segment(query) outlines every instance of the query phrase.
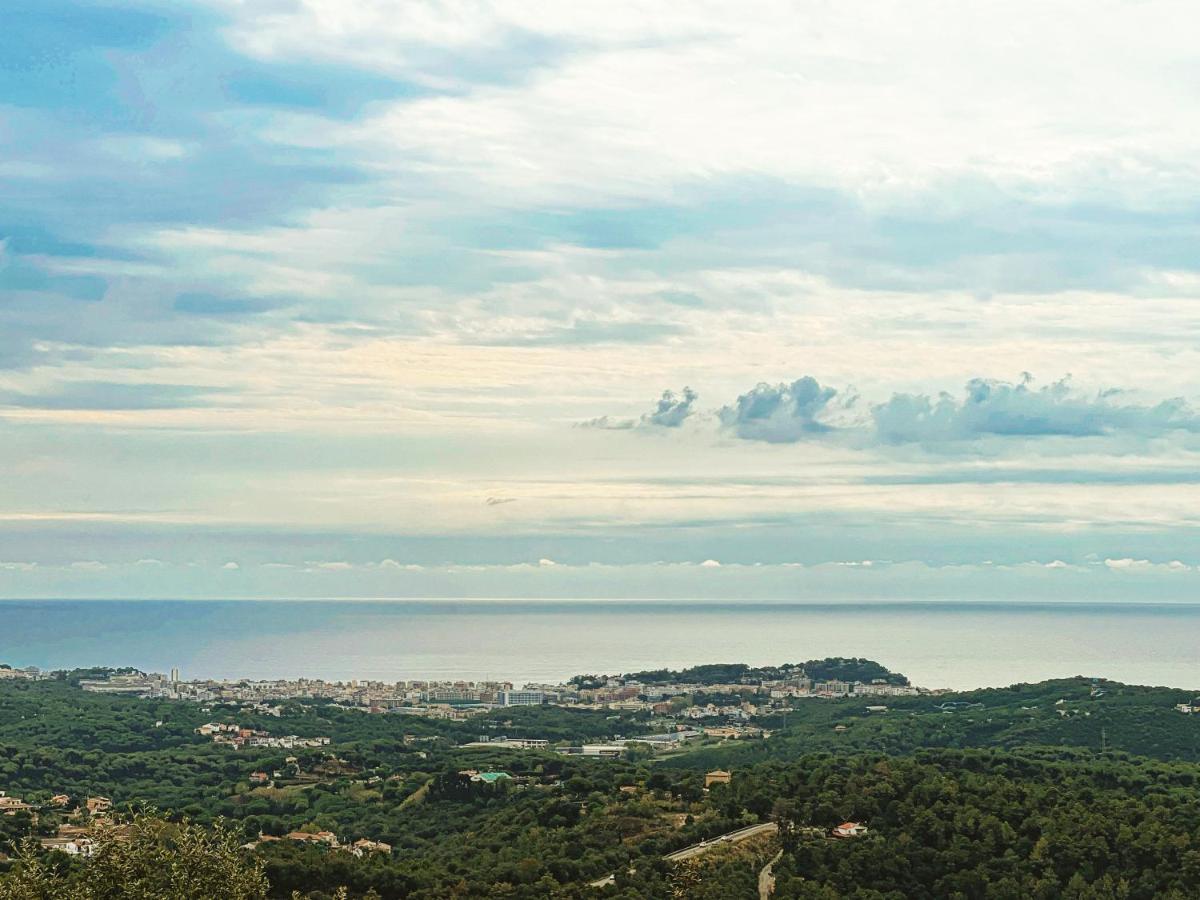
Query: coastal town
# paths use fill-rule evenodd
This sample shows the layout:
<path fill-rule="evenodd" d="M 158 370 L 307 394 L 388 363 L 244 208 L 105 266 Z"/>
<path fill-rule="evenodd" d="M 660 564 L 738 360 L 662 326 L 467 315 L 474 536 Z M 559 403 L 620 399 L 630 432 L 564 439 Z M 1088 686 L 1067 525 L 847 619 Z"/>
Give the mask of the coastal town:
<path fill-rule="evenodd" d="M 646 683 L 630 677 L 606 676 L 593 682 L 574 681 L 550 684 L 528 683 L 517 689 L 511 681 L 411 680 L 388 682 L 369 680 L 330 681 L 304 678 L 292 679 L 181 680 L 177 668 L 170 675 L 125 672 L 79 682 L 82 691 L 204 703 L 241 703 L 267 714 L 279 715 L 278 704 L 296 700 L 321 700 L 367 712 L 464 719 L 476 713 L 502 707 L 553 705 L 585 709 L 644 711 L 660 715 L 671 714 L 693 720 L 722 717 L 751 718 L 763 711 L 779 710 L 797 699 L 880 698 L 940 693 L 880 678 L 871 681 L 815 680 L 801 671 L 777 680 L 749 678 L 724 683 L 674 681 Z M 728 702 L 680 705 L 676 700 L 697 695 L 728 698 Z M 39 677 L 35 670 L 19 670 L 27 677 Z"/>
<path fill-rule="evenodd" d="M 562 683 L 527 683 L 519 687 L 508 681 L 408 680 L 403 681 L 296 679 L 183 680 L 177 667 L 168 674 L 119 671 L 78 682 L 84 692 L 196 703 L 208 708 L 233 705 L 248 714 L 280 716 L 286 703 L 321 702 L 371 715 L 403 716 L 464 722 L 482 714 L 506 708 L 552 706 L 583 710 L 639 714 L 649 727 L 644 733 L 617 736 L 606 742 L 574 744 L 533 737 L 512 738 L 497 734 L 482 734 L 462 746 L 525 750 L 551 750 L 562 754 L 616 758 L 635 745 L 656 752 L 668 751 L 696 738 L 730 740 L 770 737 L 771 732 L 755 721 L 781 714 L 803 701 L 861 699 L 868 713 L 887 712 L 886 698 L 935 695 L 943 692 L 912 686 L 906 680 L 882 677 L 869 680 L 816 679 L 799 667 L 771 679 L 754 672 L 729 680 L 640 679 L 628 676 L 580 676 Z M 232 722 L 213 721 L 196 730 L 216 744 L 235 750 L 245 747 L 294 750 L 328 745 L 331 737 L 280 736 Z M 42 677 L 36 670 L 19 670 L 24 677 Z"/>

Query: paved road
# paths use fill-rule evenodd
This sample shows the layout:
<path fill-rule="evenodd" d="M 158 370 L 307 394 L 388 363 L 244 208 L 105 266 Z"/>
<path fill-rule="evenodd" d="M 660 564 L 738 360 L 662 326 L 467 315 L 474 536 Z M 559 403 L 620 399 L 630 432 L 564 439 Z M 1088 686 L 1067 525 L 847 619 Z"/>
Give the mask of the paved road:
<path fill-rule="evenodd" d="M 778 824 L 770 822 L 751 826 L 707 840 L 667 855 L 662 858 L 669 861 L 682 861 L 705 853 L 724 843 L 735 843 L 760 834 L 775 832 Z"/>
<path fill-rule="evenodd" d="M 692 858 L 701 855 L 723 844 L 736 843 L 761 834 L 776 832 L 778 826 L 773 822 L 759 824 L 736 830 L 682 849 L 663 856 L 664 860 L 675 862 Z M 615 883 L 615 874 L 611 874 L 588 884 L 592 887 L 603 887 Z"/>
<path fill-rule="evenodd" d="M 759 900 L 770 900 L 775 888 L 775 879 L 773 873 L 773 867 L 781 858 L 784 850 L 780 849 L 777 853 L 763 868 L 759 874 L 758 884 Z"/>

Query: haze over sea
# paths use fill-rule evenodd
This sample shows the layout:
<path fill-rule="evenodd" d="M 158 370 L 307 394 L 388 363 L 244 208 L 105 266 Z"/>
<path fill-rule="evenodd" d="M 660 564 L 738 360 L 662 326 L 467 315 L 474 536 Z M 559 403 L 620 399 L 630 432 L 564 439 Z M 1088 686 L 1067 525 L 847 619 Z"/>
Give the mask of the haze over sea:
<path fill-rule="evenodd" d="M 660 601 L 472 600 L 318 601 L 0 600 L 0 662 L 49 668 L 129 665 L 162 673 L 179 666 L 185 678 L 310 676 L 331 679 L 396 679 L 447 678 L 555 681 L 583 672 L 613 673 L 714 662 L 779 663 L 836 655 L 872 657 L 926 687 L 972 688 L 1075 675 L 1099 676 L 1134 683 L 1200 688 L 1200 604 L 909 602 L 831 603 Z"/>

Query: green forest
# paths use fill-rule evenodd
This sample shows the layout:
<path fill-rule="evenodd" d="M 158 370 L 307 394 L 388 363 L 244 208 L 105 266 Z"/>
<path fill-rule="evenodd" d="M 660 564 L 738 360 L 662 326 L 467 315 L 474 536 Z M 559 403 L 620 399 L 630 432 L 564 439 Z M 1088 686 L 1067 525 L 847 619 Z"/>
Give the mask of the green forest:
<path fill-rule="evenodd" d="M 947 695 L 799 700 L 757 721 L 768 734 L 732 741 L 705 737 L 659 753 L 635 743 L 617 760 L 567 756 L 553 751 L 460 746 L 484 736 L 533 737 L 576 744 L 646 733 L 655 727 L 647 714 L 549 706 L 492 710 L 461 722 L 372 714 L 319 702 L 289 702 L 278 718 L 226 707 L 89 694 L 66 676 L 52 680 L 0 682 L 0 790 L 32 807 L 0 816 L 0 900 L 52 897 L 193 896 L 146 879 L 143 894 L 110 894 L 113 866 L 148 872 L 177 857 L 198 870 L 218 870 L 248 898 L 625 898 L 756 898 L 769 874 L 775 898 L 1123 898 L 1200 897 L 1200 718 L 1173 708 L 1191 698 L 1182 691 L 1073 679 Z M 88 860 L 41 848 L 36 840 L 88 824 L 88 815 L 70 812 L 93 796 L 111 799 L 119 821 L 133 816 L 133 838 Z M 220 747 L 194 729 L 208 721 L 234 722 L 283 734 L 331 736 L 330 746 L 296 751 Z M 866 832 L 841 839 L 830 830 L 844 822 L 861 823 Z M 721 684 L 730 667 L 706 669 L 714 680 L 693 676 L 694 684 Z M 729 782 L 705 785 L 706 771 L 729 771 Z M 745 840 L 713 840 L 749 828 Z M 355 841 L 389 847 L 354 852 Z M 270 773 L 268 783 L 252 783 L 252 773 Z"/>

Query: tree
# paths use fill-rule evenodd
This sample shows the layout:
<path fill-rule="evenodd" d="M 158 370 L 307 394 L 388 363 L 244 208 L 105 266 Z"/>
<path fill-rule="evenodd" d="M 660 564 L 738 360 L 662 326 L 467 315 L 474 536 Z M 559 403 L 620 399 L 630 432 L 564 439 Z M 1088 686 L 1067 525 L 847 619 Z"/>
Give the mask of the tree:
<path fill-rule="evenodd" d="M 778 838 L 781 846 L 786 853 L 790 854 L 794 853 L 799 843 L 800 835 L 799 813 L 795 803 L 781 799 L 774 802 L 770 817 L 778 826 Z"/>
<path fill-rule="evenodd" d="M 247 861 L 239 849 L 237 835 L 219 823 L 210 830 L 188 822 L 171 823 L 148 812 L 136 814 L 127 826 L 111 826 L 99 837 L 97 854 L 76 870 L 64 871 L 38 857 L 36 843 L 24 846 L 16 871 L 0 880 L 0 900 L 207 900 L 216 896 L 232 900 L 265 900 L 268 886 L 260 864 Z"/>

